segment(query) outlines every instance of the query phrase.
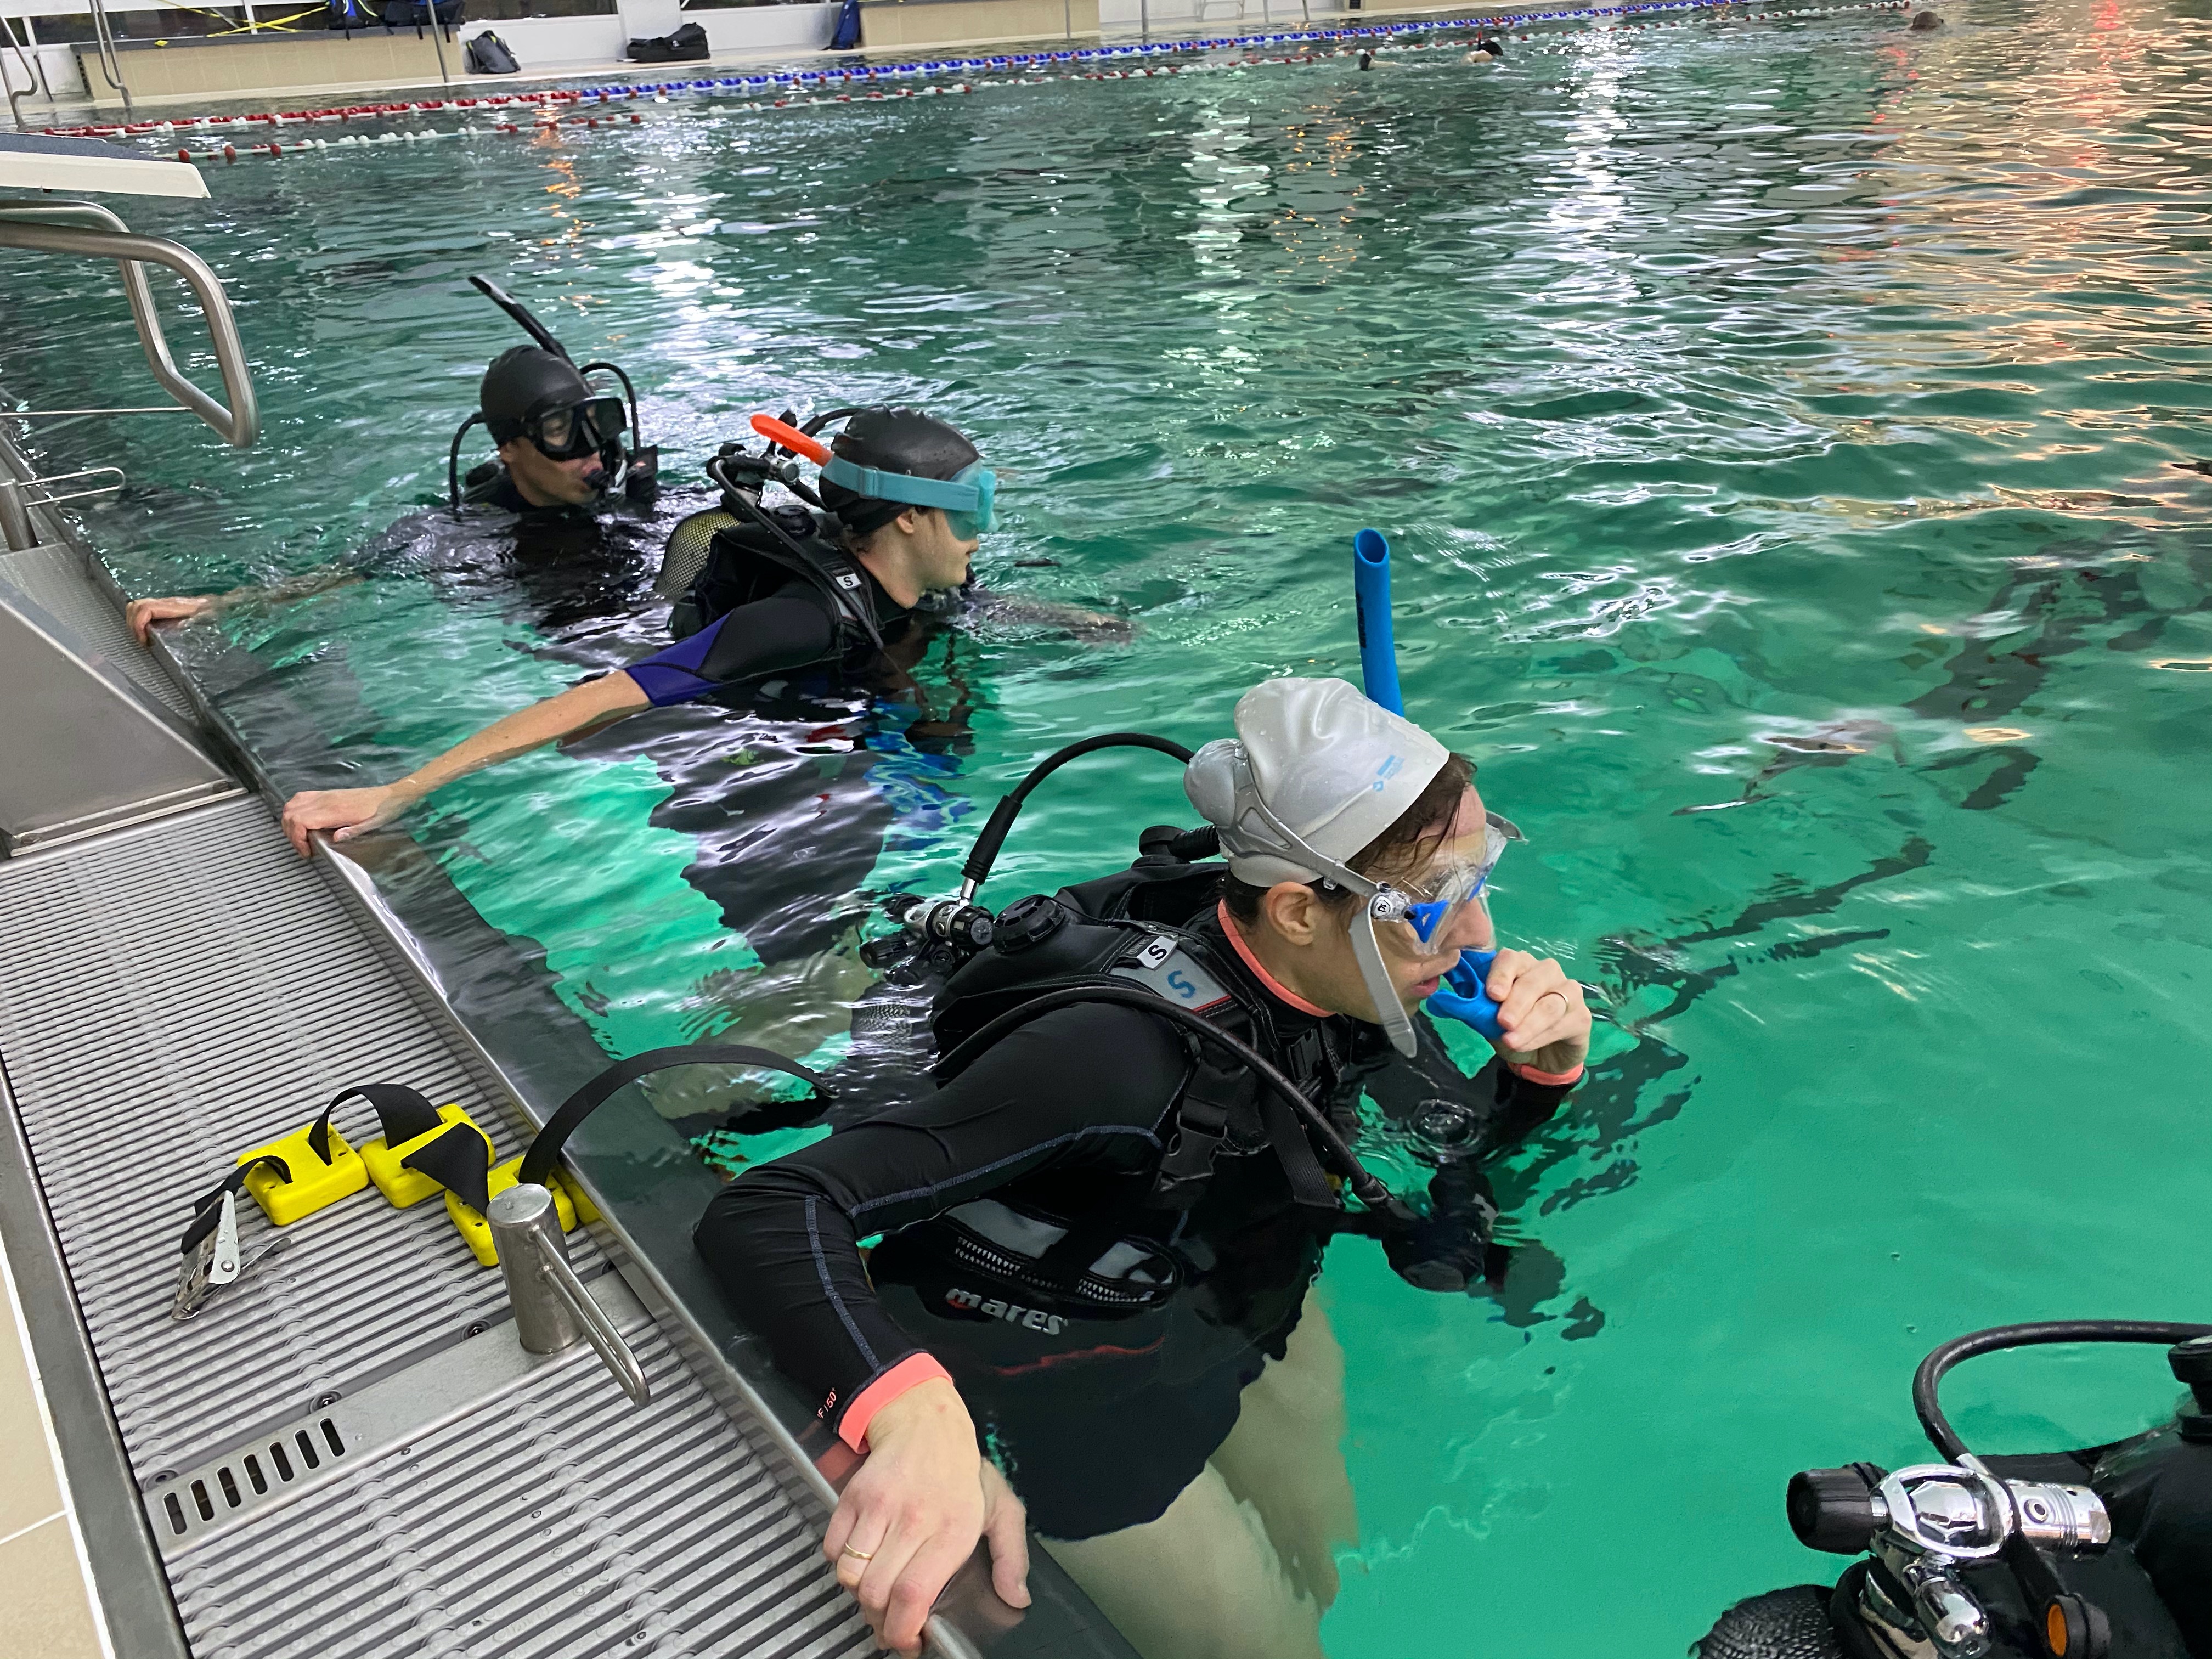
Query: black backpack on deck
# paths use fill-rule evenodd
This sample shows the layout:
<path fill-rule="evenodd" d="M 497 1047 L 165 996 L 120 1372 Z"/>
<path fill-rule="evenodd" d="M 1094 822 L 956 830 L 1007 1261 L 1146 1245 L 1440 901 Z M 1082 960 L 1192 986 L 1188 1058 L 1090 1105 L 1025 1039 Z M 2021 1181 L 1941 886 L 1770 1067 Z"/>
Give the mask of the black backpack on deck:
<path fill-rule="evenodd" d="M 630 40 L 627 54 L 633 62 L 657 63 L 705 60 L 711 54 L 704 27 L 696 22 L 688 22 L 665 36 Z"/>
<path fill-rule="evenodd" d="M 465 43 L 465 64 L 469 73 L 497 75 L 518 73 L 521 67 L 509 47 L 493 32 L 487 30 Z"/>

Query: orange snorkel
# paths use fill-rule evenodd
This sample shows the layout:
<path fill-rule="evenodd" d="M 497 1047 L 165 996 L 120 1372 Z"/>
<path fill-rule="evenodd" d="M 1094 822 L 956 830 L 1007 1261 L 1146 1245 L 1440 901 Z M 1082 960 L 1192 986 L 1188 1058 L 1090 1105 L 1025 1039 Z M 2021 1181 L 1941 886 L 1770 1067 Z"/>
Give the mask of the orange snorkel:
<path fill-rule="evenodd" d="M 818 466 L 825 465 L 832 459 L 832 451 L 828 446 L 782 421 L 763 415 L 751 416 L 750 423 L 753 430 L 773 443 L 811 461 Z"/>

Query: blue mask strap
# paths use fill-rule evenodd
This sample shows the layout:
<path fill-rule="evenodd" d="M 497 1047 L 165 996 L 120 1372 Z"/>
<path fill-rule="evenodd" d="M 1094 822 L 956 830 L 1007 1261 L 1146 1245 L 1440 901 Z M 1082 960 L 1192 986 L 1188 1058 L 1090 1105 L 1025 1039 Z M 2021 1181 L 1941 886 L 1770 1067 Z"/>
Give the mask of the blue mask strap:
<path fill-rule="evenodd" d="M 978 483 L 933 479 L 860 466 L 842 457 L 834 457 L 821 467 L 821 477 L 869 499 L 981 514 L 987 500 Z"/>

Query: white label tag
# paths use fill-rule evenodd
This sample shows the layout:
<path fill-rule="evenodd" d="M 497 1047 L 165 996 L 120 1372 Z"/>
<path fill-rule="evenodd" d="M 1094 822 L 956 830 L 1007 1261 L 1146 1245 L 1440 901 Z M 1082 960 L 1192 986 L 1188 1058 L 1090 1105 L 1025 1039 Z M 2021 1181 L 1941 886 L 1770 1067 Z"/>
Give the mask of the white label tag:
<path fill-rule="evenodd" d="M 1162 937 L 1147 945 L 1134 963 L 1113 969 L 1113 975 L 1133 981 L 1170 1002 L 1203 1015 L 1232 1001 L 1228 991 L 1187 954 L 1181 953 L 1175 939 Z"/>

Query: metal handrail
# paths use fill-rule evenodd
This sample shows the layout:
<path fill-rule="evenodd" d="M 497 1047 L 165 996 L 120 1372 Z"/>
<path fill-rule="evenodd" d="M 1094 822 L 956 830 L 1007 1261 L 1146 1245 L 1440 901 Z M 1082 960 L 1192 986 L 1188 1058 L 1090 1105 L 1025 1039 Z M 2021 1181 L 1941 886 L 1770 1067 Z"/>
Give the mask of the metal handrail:
<path fill-rule="evenodd" d="M 89 0 L 101 75 L 121 96 L 126 116 L 134 112 L 131 95 L 123 80 L 119 59 L 115 49 L 113 37 L 102 0 Z"/>
<path fill-rule="evenodd" d="M 0 246 L 116 260 L 150 369 L 163 389 L 235 447 L 249 447 L 258 437 L 259 416 L 243 347 L 222 282 L 198 257 L 173 241 L 132 233 L 114 213 L 94 204 L 0 201 Z M 225 407 L 181 374 L 172 356 L 143 266 L 145 262 L 162 264 L 182 276 L 203 308 L 229 407 Z"/>
<path fill-rule="evenodd" d="M 19 105 L 21 99 L 38 93 L 44 84 L 42 75 L 27 55 L 22 44 L 16 37 L 12 19 L 0 15 L 0 35 L 4 35 L 4 44 L 25 72 L 30 84 L 19 92 L 7 78 L 3 61 L 0 59 L 0 85 L 5 85 L 13 124 L 20 131 L 24 129 Z"/>

